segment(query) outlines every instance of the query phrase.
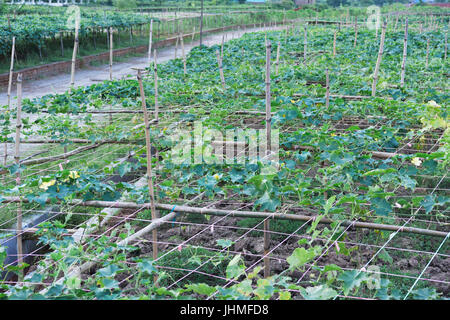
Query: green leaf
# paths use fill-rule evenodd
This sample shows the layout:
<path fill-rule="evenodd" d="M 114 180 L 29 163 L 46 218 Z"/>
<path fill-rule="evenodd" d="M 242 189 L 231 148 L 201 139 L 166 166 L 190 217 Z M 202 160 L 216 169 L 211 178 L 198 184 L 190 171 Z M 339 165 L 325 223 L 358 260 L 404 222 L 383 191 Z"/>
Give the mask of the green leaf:
<path fill-rule="evenodd" d="M 245 272 L 245 266 L 241 258 L 241 254 L 238 254 L 230 261 L 226 269 L 226 275 L 227 279 L 235 279 L 244 274 Z"/>
<path fill-rule="evenodd" d="M 313 259 L 316 255 L 313 249 L 313 248 L 306 250 L 306 249 L 302 247 L 303 248 L 296 248 L 291 255 L 287 258 L 287 262 L 288 262 L 290 266 L 290 270 L 294 270 L 301 267 L 305 264 Z"/>
<path fill-rule="evenodd" d="M 138 268 L 141 272 L 146 273 L 150 275 L 157 272 L 157 269 L 153 266 L 153 262 L 148 260 L 143 261 L 138 263 Z"/>
<path fill-rule="evenodd" d="M 106 277 L 114 277 L 115 275 L 120 269 L 117 265 L 112 264 L 100 269 L 99 268 L 98 272 L 101 276 Z"/>
<path fill-rule="evenodd" d="M 223 248 L 227 248 L 231 246 L 234 242 L 232 240 L 226 239 L 218 239 L 217 241 L 216 239 L 216 244 L 221 247 Z"/>
<path fill-rule="evenodd" d="M 186 285 L 187 289 L 191 290 L 201 295 L 209 296 L 215 292 L 216 290 L 215 288 L 208 285 L 204 283 L 200 283 L 196 284 L 190 284 Z"/>
<path fill-rule="evenodd" d="M 390 203 L 385 199 L 381 198 L 374 198 L 372 199 L 371 200 L 371 209 L 374 210 L 375 214 L 380 215 L 386 216 L 390 213 L 392 212 L 392 207 Z"/>
<path fill-rule="evenodd" d="M 427 214 L 431 212 L 432 211 L 435 204 L 436 195 L 428 195 L 422 200 L 420 204 L 425 210 Z"/>
<path fill-rule="evenodd" d="M 348 270 L 350 271 L 346 271 L 339 276 L 337 280 L 343 281 L 343 287 L 345 295 L 348 295 L 349 292 L 355 288 L 359 288 L 361 284 L 361 282 L 366 280 L 367 276 L 362 272 L 357 271 L 359 270 Z"/>
<path fill-rule="evenodd" d="M 305 300 L 329 300 L 336 297 L 338 294 L 335 290 L 331 288 L 326 285 L 318 285 L 320 286 L 311 287 L 305 288 L 307 289 L 301 288 L 300 290 L 301 294 Z"/>
<path fill-rule="evenodd" d="M 272 199 L 267 191 L 266 191 L 262 197 L 258 199 L 255 203 L 255 205 L 259 205 L 261 206 L 260 209 L 264 211 L 265 210 L 273 212 L 277 209 L 276 208 L 282 203 L 277 199 Z"/>

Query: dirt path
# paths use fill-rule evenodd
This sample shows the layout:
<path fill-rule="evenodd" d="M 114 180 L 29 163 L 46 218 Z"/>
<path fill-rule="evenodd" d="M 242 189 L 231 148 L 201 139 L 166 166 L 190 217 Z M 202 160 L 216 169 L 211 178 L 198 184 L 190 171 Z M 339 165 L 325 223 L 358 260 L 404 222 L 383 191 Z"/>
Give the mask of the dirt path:
<path fill-rule="evenodd" d="M 65 73 L 38 80 L 23 81 L 23 98 L 30 98 L 39 97 L 48 94 L 63 93 L 69 89 L 70 77 L 70 73 Z M 75 86 L 87 86 L 98 82 L 99 79 L 104 80 L 109 79 L 109 66 L 107 64 L 99 66 L 92 66 L 85 68 L 76 70 L 75 77 Z M 117 62 L 113 65 L 113 79 L 120 79 L 135 73 L 131 68 L 136 67 L 142 68 L 147 66 L 147 55 L 140 57 L 129 58 L 125 61 Z M 216 44 L 220 44 L 222 40 L 222 34 L 225 34 L 225 41 L 239 37 L 248 32 L 261 31 L 263 28 L 252 28 L 244 30 L 208 35 L 204 36 L 203 40 L 203 44 L 210 46 Z M 174 58 L 175 47 L 172 46 L 163 48 L 158 51 L 158 63 L 165 62 Z M 187 54 L 194 46 L 199 46 L 199 41 L 197 40 L 184 46 Z M 7 105 L 7 95 L 5 91 L 0 94 L 0 105 Z M 178 48 L 178 57 L 181 57 L 181 50 Z M 284 27 L 278 27 L 279 30 Z M 15 91 L 11 94 L 15 95 Z"/>

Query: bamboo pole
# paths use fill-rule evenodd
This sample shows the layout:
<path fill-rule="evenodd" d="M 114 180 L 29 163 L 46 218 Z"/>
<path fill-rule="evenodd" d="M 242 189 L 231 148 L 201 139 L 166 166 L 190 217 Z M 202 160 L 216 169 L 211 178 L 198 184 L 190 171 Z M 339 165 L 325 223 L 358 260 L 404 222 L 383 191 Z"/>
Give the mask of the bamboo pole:
<path fill-rule="evenodd" d="M 73 52 L 72 58 L 71 69 L 71 78 L 69 92 L 70 93 L 75 83 L 75 75 L 76 59 L 79 42 L 79 23 L 78 19 L 76 19 L 75 26 L 75 36 Z"/>
<path fill-rule="evenodd" d="M 329 75 L 329 71 L 327 67 L 326 70 L 326 107 L 328 110 L 330 98 L 330 90 Z"/>
<path fill-rule="evenodd" d="M 186 57 L 185 53 L 184 40 L 184 35 L 182 34 L 181 33 L 180 37 L 182 53 L 183 67 L 185 77 L 187 74 Z"/>
<path fill-rule="evenodd" d="M 375 97 L 376 93 L 376 89 L 378 78 L 379 71 L 382 59 L 382 57 L 384 50 L 384 45 L 386 30 L 386 26 L 387 26 L 386 22 L 383 24 L 381 37 L 379 51 L 376 66 L 374 71 L 372 87 L 372 97 Z"/>
<path fill-rule="evenodd" d="M 292 214 L 272 212 L 244 211 L 194 207 L 170 204 L 156 203 L 155 205 L 156 209 L 163 210 L 172 211 L 172 213 L 188 213 L 204 215 L 224 216 L 250 218 L 271 218 L 279 220 L 302 221 L 314 221 L 317 216 L 309 216 L 297 214 Z M 341 225 L 346 226 L 351 225 L 356 228 L 361 228 L 375 230 L 383 230 L 397 232 L 403 232 L 422 235 L 440 237 L 446 237 L 448 232 L 394 225 L 376 223 L 342 220 Z M 151 209 L 151 203 L 146 203 L 140 204 L 133 202 L 111 201 L 83 201 L 79 199 L 75 199 L 68 201 L 69 205 L 103 208 L 118 208 L 138 210 L 139 209 Z M 3 197 L 3 203 L 16 203 L 21 200 L 24 203 L 29 203 L 28 198 L 12 197 Z M 322 224 L 330 224 L 337 221 L 327 218 L 322 218 L 319 223 Z M 166 215 L 160 219 L 166 218 Z"/>
<path fill-rule="evenodd" d="M 177 57 L 177 55 L 179 40 L 179 35 L 177 35 L 176 39 L 176 43 L 174 53 L 174 59 L 178 58 Z"/>
<path fill-rule="evenodd" d="M 158 84 L 158 76 L 157 57 L 157 52 L 155 48 L 154 51 L 154 88 L 155 92 L 154 96 L 155 100 L 155 109 L 154 116 L 155 116 L 154 120 L 155 120 L 157 124 L 159 120 L 159 103 Z"/>
<path fill-rule="evenodd" d="M 8 86 L 7 97 L 8 111 L 11 107 L 11 94 L 13 78 L 14 68 L 15 48 L 16 37 L 14 36 L 12 39 L 11 55 L 10 66 L 9 77 Z"/>
<path fill-rule="evenodd" d="M 223 60 L 224 44 L 225 34 L 222 35 L 221 48 L 221 55 L 220 53 L 221 60 Z"/>
<path fill-rule="evenodd" d="M 270 88 L 271 82 L 270 72 L 271 62 L 271 43 L 269 40 L 266 44 L 266 108 L 266 138 L 267 146 L 266 153 L 269 158 L 271 151 L 271 86 Z M 264 278 L 270 277 L 271 271 L 270 264 L 270 260 L 268 256 L 270 248 L 270 223 L 268 218 L 264 222 Z"/>
<path fill-rule="evenodd" d="M 88 150 L 94 149 L 104 144 L 105 143 L 97 143 L 95 144 L 81 147 L 66 153 L 54 156 L 45 157 L 36 159 L 32 159 L 24 161 L 21 161 L 20 164 L 24 166 L 30 165 L 41 164 L 48 162 L 50 162 L 68 158 L 72 156 Z M 5 169 L 0 171 L 0 174 L 7 174 L 9 171 L 7 166 Z"/>
<path fill-rule="evenodd" d="M 400 86 L 403 87 L 405 82 L 405 78 L 406 62 L 407 51 L 408 39 L 408 18 L 406 18 L 405 25 L 404 44 L 403 53 L 403 57 L 401 69 L 401 81 Z"/>
<path fill-rule="evenodd" d="M 447 58 L 448 42 L 448 34 L 447 31 L 445 35 L 444 50 L 444 62 Z"/>
<path fill-rule="evenodd" d="M 145 96 L 143 85 L 141 70 L 138 70 L 137 80 L 138 79 L 141 98 L 144 115 L 145 129 L 146 140 L 147 162 L 147 177 L 149 192 L 151 203 L 151 210 L 152 220 L 156 220 L 159 216 L 155 206 L 155 197 L 153 181 L 152 172 L 152 156 L 151 152 L 150 129 L 149 118 L 146 105 Z M 158 255 L 157 236 L 157 231 L 155 228 L 152 232 L 153 243 L 152 246 L 153 255 L 153 259 L 157 259 Z M 156 59 L 155 64 L 156 66 Z"/>
<path fill-rule="evenodd" d="M 430 43 L 430 37 L 428 37 L 427 40 L 426 56 L 426 69 L 428 69 L 429 63 L 429 59 Z"/>
<path fill-rule="evenodd" d="M 220 75 L 221 83 L 223 90 L 225 90 L 225 81 L 223 69 L 222 60 L 220 56 L 220 54 L 218 50 L 216 50 L 216 54 L 218 65 Z"/>
<path fill-rule="evenodd" d="M 109 29 L 110 30 L 109 34 L 110 38 L 109 45 L 109 78 L 112 82 L 113 77 L 112 75 L 113 57 L 113 30 L 111 26 Z"/>
<path fill-rule="evenodd" d="M 355 49 L 357 45 L 358 30 L 358 26 L 357 17 L 355 17 L 355 27 L 354 25 L 355 31 L 354 46 Z"/>
<path fill-rule="evenodd" d="M 15 52 L 15 37 L 13 37 L 12 40 L 11 54 L 10 67 L 9 77 L 8 86 L 7 97 L 8 113 L 11 109 L 11 92 L 12 88 L 14 64 Z M 4 165 L 5 167 L 7 163 L 8 153 L 8 145 L 7 141 L 5 141 L 4 146 Z"/>
<path fill-rule="evenodd" d="M 150 67 L 151 63 L 152 47 L 152 45 L 153 39 L 152 41 L 153 33 L 153 19 L 151 19 L 150 23 L 149 40 L 148 57 L 148 64 Z"/>
<path fill-rule="evenodd" d="M 334 32 L 333 47 L 333 57 L 337 56 L 336 55 L 336 45 L 337 35 L 337 31 Z"/>
<path fill-rule="evenodd" d="M 15 149 L 15 154 L 14 159 L 17 166 L 20 166 L 20 133 L 22 125 L 21 117 L 22 89 L 22 74 L 19 73 L 17 76 L 17 107 L 16 126 Z M 22 235 L 22 203 L 19 201 L 17 205 L 17 265 L 20 266 L 23 260 Z M 16 175 L 16 184 L 19 185 L 21 184 L 20 170 L 17 170 Z M 19 270 L 19 280 L 22 280 L 23 276 L 23 270 Z"/>
<path fill-rule="evenodd" d="M 60 38 L 60 42 L 61 56 L 64 57 L 64 49 L 63 36 L 63 32 L 61 32 L 63 31 L 59 32 Z"/>
<path fill-rule="evenodd" d="M 280 52 L 281 44 L 279 40 L 277 48 L 276 63 L 275 62 L 276 66 L 276 74 L 278 77 L 279 71 L 279 66 Z"/>
<path fill-rule="evenodd" d="M 306 64 L 307 56 L 307 28 L 308 24 L 306 23 L 304 27 L 304 46 L 303 59 L 303 63 Z"/>

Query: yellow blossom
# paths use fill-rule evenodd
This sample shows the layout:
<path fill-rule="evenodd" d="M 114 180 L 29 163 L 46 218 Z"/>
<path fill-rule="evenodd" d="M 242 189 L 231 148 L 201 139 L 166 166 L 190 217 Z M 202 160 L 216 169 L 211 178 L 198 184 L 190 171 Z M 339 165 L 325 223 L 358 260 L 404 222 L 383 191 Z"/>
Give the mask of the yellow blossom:
<path fill-rule="evenodd" d="M 213 174 L 215 175 L 213 177 L 217 180 L 221 179 L 219 178 L 221 177 L 217 174 Z"/>
<path fill-rule="evenodd" d="M 411 162 L 413 164 L 416 166 L 420 166 L 422 164 L 422 160 L 421 162 L 420 158 L 416 157 L 412 159 Z"/>
<path fill-rule="evenodd" d="M 77 171 L 70 171 L 69 178 L 74 179 L 76 179 L 80 177 Z"/>
<path fill-rule="evenodd" d="M 44 182 L 38 187 L 44 190 L 46 190 L 51 186 L 55 185 L 56 181 L 55 179 L 47 182 Z"/>

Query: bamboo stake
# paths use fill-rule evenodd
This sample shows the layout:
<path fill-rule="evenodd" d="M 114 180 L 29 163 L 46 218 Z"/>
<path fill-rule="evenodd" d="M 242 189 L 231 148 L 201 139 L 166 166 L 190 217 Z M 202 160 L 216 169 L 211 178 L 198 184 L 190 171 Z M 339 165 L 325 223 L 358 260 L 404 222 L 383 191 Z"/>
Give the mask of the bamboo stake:
<path fill-rule="evenodd" d="M 152 172 L 152 157 L 151 150 L 150 133 L 150 129 L 149 118 L 146 105 L 145 96 L 143 85 L 141 70 L 138 70 L 137 80 L 138 79 L 141 98 L 144 115 L 145 129 L 146 140 L 147 162 L 147 176 L 149 192 L 151 203 L 151 210 L 152 220 L 155 220 L 159 218 L 159 214 L 156 210 L 155 203 L 155 197 L 153 181 Z M 152 246 L 153 255 L 153 259 L 157 259 L 158 255 L 157 236 L 157 231 L 155 228 L 152 232 L 153 243 Z M 155 60 L 155 66 L 156 64 L 156 58 Z"/>
<path fill-rule="evenodd" d="M 218 65 L 219 70 L 220 74 L 220 77 L 223 90 L 225 90 L 225 80 L 223 70 L 222 60 L 221 58 L 218 50 L 216 50 L 216 54 Z"/>
<path fill-rule="evenodd" d="M 20 132 L 22 125 L 21 117 L 22 89 L 22 74 L 19 73 L 17 76 L 17 107 L 16 126 L 15 149 L 15 154 L 14 158 L 17 166 L 20 166 Z M 17 265 L 20 266 L 23 260 L 22 235 L 22 203 L 18 201 L 17 208 Z M 16 175 L 16 184 L 19 185 L 21 184 L 20 170 L 17 170 Z M 19 280 L 23 280 L 23 270 L 19 270 Z"/>
<path fill-rule="evenodd" d="M 71 71 L 71 81 L 70 83 L 69 94 L 75 83 L 75 75 L 76 59 L 79 42 L 79 36 L 78 38 L 79 30 L 79 23 L 78 19 L 76 19 L 75 26 L 75 36 L 73 52 L 72 58 Z"/>
<path fill-rule="evenodd" d="M 326 106 L 327 110 L 329 106 L 330 95 L 330 91 L 329 76 L 329 71 L 327 67 L 326 70 Z"/>
<path fill-rule="evenodd" d="M 220 54 L 221 60 L 223 60 L 224 44 L 225 34 L 222 35 L 221 50 L 221 56 Z"/>
<path fill-rule="evenodd" d="M 445 36 L 444 51 L 444 60 L 448 59 L 447 58 L 448 42 L 448 33 L 446 32 Z"/>
<path fill-rule="evenodd" d="M 155 110 L 154 114 L 155 116 L 154 120 L 155 120 L 157 124 L 159 120 L 159 105 L 158 82 L 158 77 L 157 58 L 157 52 L 155 48 L 154 51 L 154 80 L 155 100 Z"/>
<path fill-rule="evenodd" d="M 387 26 L 386 22 L 383 24 L 381 37 L 379 50 L 378 57 L 373 77 L 372 92 L 372 97 L 375 97 L 376 93 L 376 86 L 377 84 L 379 71 L 382 59 L 382 57 L 384 50 L 384 45 L 386 30 L 386 26 Z"/>
<path fill-rule="evenodd" d="M 403 52 L 403 57 L 401 69 L 401 81 L 400 86 L 403 87 L 405 82 L 405 78 L 406 60 L 407 53 L 408 37 L 408 18 L 406 18 L 405 25 L 404 45 Z"/>
<path fill-rule="evenodd" d="M 357 44 L 358 30 L 358 26 L 357 17 L 355 17 L 355 33 L 354 44 L 354 48 L 356 48 Z"/>
<path fill-rule="evenodd" d="M 148 64 L 150 67 L 151 63 L 152 47 L 152 45 L 153 39 L 152 41 L 153 33 L 153 19 L 151 19 L 150 23 L 149 40 L 148 57 Z"/>
<path fill-rule="evenodd" d="M 186 58 L 185 52 L 184 41 L 184 35 L 182 34 L 181 33 L 180 37 L 182 53 L 183 66 L 184 70 L 184 74 L 186 77 L 187 73 Z"/>
<path fill-rule="evenodd" d="M 276 73 L 277 77 L 279 73 L 279 67 L 280 51 L 281 44 L 282 43 L 278 42 L 277 50 L 276 63 Z"/>
<path fill-rule="evenodd" d="M 11 55 L 10 66 L 9 79 L 8 86 L 7 97 L 8 111 L 11 107 L 11 93 L 13 76 L 15 51 L 15 39 L 16 41 L 15 35 L 12 39 Z"/>
<path fill-rule="evenodd" d="M 8 111 L 12 110 L 11 109 L 11 93 L 13 78 L 14 63 L 15 53 L 15 37 L 13 37 L 12 40 L 11 57 L 10 66 L 9 79 L 8 84 L 7 99 Z M 5 141 L 4 146 L 4 165 L 5 167 L 7 163 L 8 153 L 8 145 L 7 141 Z"/>
<path fill-rule="evenodd" d="M 61 52 L 61 56 L 64 57 L 64 51 L 63 36 L 63 32 L 61 32 L 59 33 L 60 37 L 60 44 Z"/>
<path fill-rule="evenodd" d="M 430 43 L 430 39 L 428 36 L 427 41 L 426 56 L 426 69 L 428 69 L 429 61 L 429 57 Z"/>
<path fill-rule="evenodd" d="M 306 64 L 307 54 L 307 28 L 308 24 L 305 24 L 304 29 L 304 46 L 303 59 L 303 63 Z"/>
<path fill-rule="evenodd" d="M 176 43 L 174 53 L 174 59 L 178 58 L 177 57 L 177 55 L 179 40 L 179 34 L 176 38 Z"/>
<path fill-rule="evenodd" d="M 112 75 L 113 57 L 113 31 L 112 27 L 108 28 L 110 29 L 109 36 L 110 34 L 109 49 L 109 77 L 112 82 L 113 77 Z"/>
<path fill-rule="evenodd" d="M 337 31 L 334 32 L 333 48 L 333 57 L 337 56 L 336 55 L 336 43 L 337 35 Z"/>
<path fill-rule="evenodd" d="M 271 43 L 269 40 L 266 45 L 266 137 L 267 147 L 266 151 L 268 157 L 271 153 L 271 86 L 270 88 L 271 82 L 270 72 L 271 62 Z M 268 218 L 264 222 L 264 278 L 270 277 L 271 271 L 270 264 L 270 260 L 268 256 L 270 247 L 270 224 Z"/>

